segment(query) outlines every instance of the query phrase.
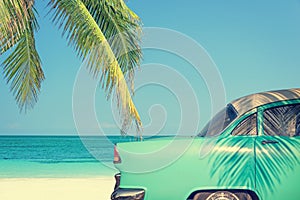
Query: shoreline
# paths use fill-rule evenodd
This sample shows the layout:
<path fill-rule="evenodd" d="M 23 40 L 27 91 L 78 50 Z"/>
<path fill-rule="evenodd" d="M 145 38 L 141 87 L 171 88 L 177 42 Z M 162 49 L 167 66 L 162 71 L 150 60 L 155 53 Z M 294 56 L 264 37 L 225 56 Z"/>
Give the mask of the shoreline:
<path fill-rule="evenodd" d="M 95 200 L 109 200 L 114 187 L 115 182 L 114 177 L 108 176 L 101 176 L 103 177 L 89 178 L 49 178 L 0 178 L 0 199 L 11 200 L 41 200 L 39 199 L 48 200 L 80 200 L 84 199 Z"/>

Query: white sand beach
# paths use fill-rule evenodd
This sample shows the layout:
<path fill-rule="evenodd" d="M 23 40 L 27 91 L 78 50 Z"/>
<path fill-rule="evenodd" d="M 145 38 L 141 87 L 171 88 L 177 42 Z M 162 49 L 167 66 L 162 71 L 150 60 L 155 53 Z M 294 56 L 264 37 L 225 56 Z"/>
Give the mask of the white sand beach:
<path fill-rule="evenodd" d="M 81 200 L 85 199 L 92 200 L 110 200 L 110 195 L 113 190 L 114 184 L 115 182 L 113 177 L 101 177 L 99 178 L 14 178 L 0 179 L 0 199 L 3 200 L 69 200 Z"/>

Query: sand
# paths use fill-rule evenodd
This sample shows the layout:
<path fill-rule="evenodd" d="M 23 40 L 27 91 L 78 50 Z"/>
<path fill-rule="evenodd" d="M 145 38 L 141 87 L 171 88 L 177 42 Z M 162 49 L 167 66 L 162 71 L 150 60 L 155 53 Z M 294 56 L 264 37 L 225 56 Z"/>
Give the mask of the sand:
<path fill-rule="evenodd" d="M 114 184 L 115 182 L 113 177 L 102 177 L 100 178 L 18 178 L 0 179 L 0 200 L 110 200 L 110 195 L 113 190 Z"/>

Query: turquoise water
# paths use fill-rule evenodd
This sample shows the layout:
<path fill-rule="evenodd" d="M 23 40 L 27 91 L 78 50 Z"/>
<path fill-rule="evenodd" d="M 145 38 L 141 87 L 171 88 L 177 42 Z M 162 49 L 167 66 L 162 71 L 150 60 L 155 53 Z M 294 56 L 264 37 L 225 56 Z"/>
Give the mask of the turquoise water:
<path fill-rule="evenodd" d="M 35 177 L 94 177 L 107 175 L 111 176 L 117 171 L 113 166 L 113 149 L 114 143 L 122 142 L 133 141 L 133 137 L 114 136 L 106 137 L 95 137 L 93 136 L 81 138 L 77 136 L 0 136 L 0 178 L 13 178 L 24 177 L 28 178 Z"/>

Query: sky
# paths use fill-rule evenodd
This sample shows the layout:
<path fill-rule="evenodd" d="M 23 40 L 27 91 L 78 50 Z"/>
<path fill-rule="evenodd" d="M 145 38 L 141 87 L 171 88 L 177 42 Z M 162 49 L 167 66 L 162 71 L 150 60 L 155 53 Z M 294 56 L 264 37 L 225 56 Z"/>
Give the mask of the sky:
<path fill-rule="evenodd" d="M 146 85 L 137 89 L 133 98 L 145 127 L 145 134 L 176 134 L 179 130 L 189 134 L 199 131 L 212 115 L 214 106 L 211 97 L 211 93 L 224 93 L 224 103 L 248 94 L 264 91 L 299 87 L 300 59 L 300 0 L 254 0 L 250 1 L 230 0 L 225 1 L 213 0 L 167 1 L 156 0 L 148 1 L 128 0 L 127 5 L 142 18 L 144 27 L 157 27 L 175 31 L 202 47 L 213 62 L 221 78 L 216 75 L 215 79 L 221 81 L 224 91 L 211 91 L 205 76 L 197 73 L 190 62 L 185 58 L 171 52 L 154 49 L 143 49 L 144 55 L 141 68 L 136 75 L 137 80 L 148 81 Z M 40 28 L 36 36 L 36 43 L 41 59 L 46 78 L 42 85 L 41 93 L 38 101 L 34 108 L 24 113 L 20 113 L 2 73 L 0 79 L 0 105 L 1 109 L 0 120 L 0 135 L 78 135 L 76 128 L 72 106 L 74 85 L 82 63 L 72 48 L 67 45 L 67 41 L 61 36 L 61 32 L 51 21 L 47 14 L 46 1 L 39 0 L 35 2 L 39 15 L 38 21 Z M 120 133 L 111 108 L 111 101 L 107 101 L 101 87 L 97 87 L 93 106 L 97 121 L 103 132 L 108 135 Z M 197 52 L 182 45 L 183 40 L 176 40 L 176 37 L 164 38 L 156 37 L 162 43 L 169 38 L 172 44 L 184 48 L 185 53 L 197 56 Z M 93 119 L 82 117 L 81 121 L 88 127 L 86 132 L 97 134 L 99 128 L 93 124 L 89 124 Z M 178 96 L 191 101 L 183 104 Z M 82 103 L 89 104 L 82 93 Z M 166 79 L 167 85 L 163 86 L 159 81 Z M 142 41 L 152 38 L 145 34 Z M 1 63 L 7 54 L 0 57 Z M 165 74 L 163 69 L 169 69 Z M 212 70 L 207 66 L 206 70 Z M 194 90 L 191 94 L 189 89 Z"/>

